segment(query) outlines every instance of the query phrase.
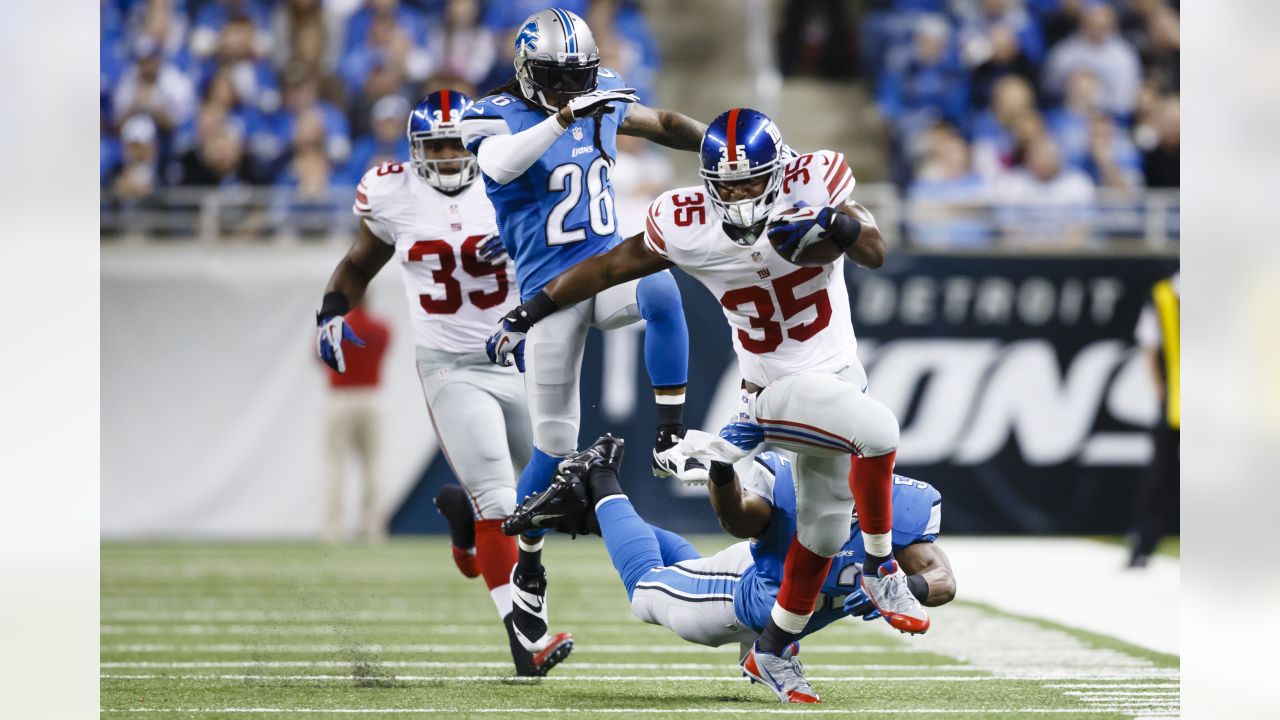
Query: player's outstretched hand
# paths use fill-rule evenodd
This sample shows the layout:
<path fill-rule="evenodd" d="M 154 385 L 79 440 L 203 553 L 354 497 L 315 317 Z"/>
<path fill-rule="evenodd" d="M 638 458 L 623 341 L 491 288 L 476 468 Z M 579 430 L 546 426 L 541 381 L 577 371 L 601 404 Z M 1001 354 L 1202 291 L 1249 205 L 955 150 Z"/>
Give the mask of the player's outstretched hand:
<path fill-rule="evenodd" d="M 757 424 L 741 423 L 732 423 L 724 428 L 719 436 L 696 430 L 688 430 L 679 443 L 660 454 L 661 459 L 670 460 L 670 465 L 679 468 L 686 468 L 685 459 L 696 459 L 708 466 L 712 461 L 732 464 L 748 456 L 763 440 L 763 432 Z M 704 467 L 674 473 L 678 480 L 687 485 L 702 485 L 708 481 L 708 470 Z"/>
<path fill-rule="evenodd" d="M 779 254 L 789 259 L 800 256 L 806 248 L 825 238 L 826 231 L 830 229 L 833 215 L 836 211 L 830 207 L 810 207 L 801 202 L 795 206 L 800 209 L 772 218 L 767 227 L 767 233 Z"/>
<path fill-rule="evenodd" d="M 483 262 L 496 265 L 501 264 L 507 259 L 507 252 L 504 244 L 501 238 L 498 234 L 494 234 L 481 241 L 477 247 L 476 252 L 476 257 Z"/>
<path fill-rule="evenodd" d="M 876 609 L 870 599 L 862 589 L 859 583 L 855 582 L 859 588 L 845 597 L 844 610 L 850 615 L 856 617 L 862 617 L 863 621 L 870 621 L 881 617 L 880 611 Z"/>
<path fill-rule="evenodd" d="M 573 120 L 585 117 L 607 114 L 614 110 L 610 103 L 617 102 L 633 103 L 637 101 L 635 88 L 621 88 L 614 90 L 597 90 L 574 97 L 566 105 Z"/>
<path fill-rule="evenodd" d="M 485 346 L 486 352 L 491 363 L 505 367 L 516 366 L 519 372 L 523 373 L 525 369 L 525 359 L 524 355 L 526 332 L 518 329 L 507 317 L 500 322 L 499 330 L 488 339 Z"/>
<path fill-rule="evenodd" d="M 335 315 L 324 319 L 317 314 L 318 331 L 316 348 L 318 356 L 330 367 L 341 375 L 345 373 L 345 360 L 341 342 L 346 340 L 361 348 L 366 345 L 346 323 L 342 315 Z"/>

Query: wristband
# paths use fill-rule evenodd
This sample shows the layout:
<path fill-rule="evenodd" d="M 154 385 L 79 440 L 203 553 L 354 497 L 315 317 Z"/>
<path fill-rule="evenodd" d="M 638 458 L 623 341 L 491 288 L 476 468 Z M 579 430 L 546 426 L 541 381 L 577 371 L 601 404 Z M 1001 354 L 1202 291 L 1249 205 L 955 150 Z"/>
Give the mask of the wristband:
<path fill-rule="evenodd" d="M 856 243 L 861 231 L 861 225 L 860 221 L 847 215 L 843 212 L 835 211 L 834 216 L 826 233 L 825 237 L 833 241 L 846 251 Z"/>
<path fill-rule="evenodd" d="M 348 298 L 341 292 L 337 291 L 333 291 L 325 294 L 323 298 L 321 307 L 317 315 L 317 319 L 321 323 L 337 315 L 344 315 L 348 313 L 350 309 Z"/>
<path fill-rule="evenodd" d="M 525 333 L 530 327 L 549 315 L 557 311 L 558 307 L 555 301 L 543 290 L 513 310 L 508 319 L 516 329 Z"/>
<path fill-rule="evenodd" d="M 716 461 L 711 461 L 709 471 L 709 479 L 712 484 L 718 487 L 722 487 L 731 484 L 735 479 L 735 474 L 732 464 Z"/>

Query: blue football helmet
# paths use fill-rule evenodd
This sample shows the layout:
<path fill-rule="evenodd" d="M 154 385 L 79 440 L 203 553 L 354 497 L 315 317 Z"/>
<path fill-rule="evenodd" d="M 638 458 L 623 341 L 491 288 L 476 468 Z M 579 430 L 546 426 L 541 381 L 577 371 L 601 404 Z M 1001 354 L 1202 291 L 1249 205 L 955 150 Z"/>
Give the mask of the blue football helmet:
<path fill-rule="evenodd" d="M 552 101 L 557 99 L 562 103 L 577 95 L 595 91 L 600 58 L 593 34 L 583 19 L 571 12 L 557 8 L 549 8 L 533 14 L 526 19 L 516 38 L 514 64 L 517 80 L 525 97 L 552 112 L 560 108 Z"/>
<path fill-rule="evenodd" d="M 425 149 L 426 142 L 455 139 L 461 148 L 460 122 L 464 112 L 472 103 L 471 98 L 460 92 L 444 89 L 428 95 L 419 102 L 409 116 L 407 131 L 410 147 L 410 165 L 423 181 L 439 190 L 452 193 L 468 187 L 478 176 L 478 170 L 474 156 L 464 152 L 465 157 L 442 159 L 427 159 Z"/>
<path fill-rule="evenodd" d="M 720 115 L 708 127 L 701 142 L 701 175 L 712 202 L 726 224 L 741 228 L 749 228 L 767 219 L 778 198 L 783 177 L 783 170 L 788 158 L 778 127 L 768 116 L 750 108 L 734 108 Z M 714 182 L 730 182 L 755 179 L 763 176 L 768 178 L 762 192 L 753 198 L 731 201 L 721 198 Z"/>

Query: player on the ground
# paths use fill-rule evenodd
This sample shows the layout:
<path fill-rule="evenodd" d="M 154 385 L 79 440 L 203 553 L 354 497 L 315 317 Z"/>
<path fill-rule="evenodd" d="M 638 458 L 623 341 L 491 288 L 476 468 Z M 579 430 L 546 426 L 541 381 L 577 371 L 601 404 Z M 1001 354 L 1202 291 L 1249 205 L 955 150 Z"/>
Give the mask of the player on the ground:
<path fill-rule="evenodd" d="M 612 561 L 626 589 L 634 615 L 645 622 L 666 627 L 687 641 L 715 647 L 733 642 L 751 644 L 767 623 L 783 577 L 783 566 L 796 530 L 796 501 L 792 462 L 774 452 L 756 454 L 750 471 L 739 478 L 730 462 L 747 455 L 736 449 L 728 456 L 703 456 L 711 462 L 709 494 L 722 526 L 733 536 L 751 539 L 704 558 L 681 536 L 642 521 L 621 488 L 617 474 L 622 452 L 621 441 L 607 436 L 587 450 L 566 460 L 549 490 L 525 500 L 506 523 L 508 532 L 535 524 L 573 533 L 602 535 Z M 894 475 L 892 497 L 894 512 L 892 543 L 913 595 L 927 606 L 949 603 L 955 593 L 955 581 L 946 555 L 934 542 L 941 528 L 941 495 L 925 482 Z M 858 585 L 866 555 L 856 513 L 844 543 L 821 585 L 821 604 L 797 637 L 807 636 L 844 617 L 858 614 L 869 620 L 879 615 Z M 795 658 L 799 646 L 790 645 L 783 653 L 786 665 L 766 667 L 744 658 L 747 676 L 772 688 L 782 702 L 819 702 Z M 759 426 L 749 426 L 757 437 L 763 433 Z"/>
<path fill-rule="evenodd" d="M 512 265 L 499 238 L 493 209 L 477 179 L 475 161 L 461 145 L 459 122 L 471 99 L 457 91 L 441 90 L 424 98 L 414 109 L 407 124 L 412 157 L 409 166 L 389 162 L 369 170 L 358 184 L 353 210 L 361 218 L 357 238 L 330 278 L 318 317 L 317 353 L 339 374 L 345 371 L 343 340 L 362 345 L 342 317 L 361 301 L 371 280 L 392 257 L 398 260 L 410 307 L 418 370 L 429 413 L 443 452 L 466 492 L 451 485 L 436 500 L 450 524 L 455 562 L 467 577 L 482 575 L 509 635 L 518 675 L 543 675 L 570 654 L 574 643 L 568 633 L 556 635 L 534 653 L 515 640 L 509 572 L 516 559 L 515 541 L 501 533 L 500 524 L 515 506 L 515 472 L 529 457 L 531 442 L 523 382 L 516 370 L 493 366 L 479 348 L 500 318 L 518 302 L 511 285 Z"/>
<path fill-rule="evenodd" d="M 704 125 L 677 113 L 643 106 L 614 70 L 602 67 L 592 32 L 578 15 L 559 9 L 547 9 L 527 17 L 515 42 L 515 78 L 469 108 L 462 121 L 463 143 L 476 157 L 506 245 L 515 262 L 516 279 L 522 299 L 536 298 L 545 283 L 578 261 L 608 250 L 619 242 L 611 177 L 618 133 L 640 136 L 675 149 L 697 150 Z M 519 497 L 548 487 L 558 462 L 577 448 L 580 417 L 579 378 L 586 335 L 591 326 L 607 330 L 646 319 L 644 355 L 659 411 L 654 458 L 655 473 L 671 473 L 657 462 L 657 453 L 675 444 L 683 434 L 683 408 L 688 362 L 688 336 L 678 289 L 670 273 L 659 273 L 640 281 L 626 284 L 556 316 L 526 336 L 529 329 L 520 316 L 509 314 L 487 345 L 492 360 L 524 369 L 533 429 L 533 457 L 519 477 Z M 539 648 L 546 635 L 546 576 L 541 564 L 540 534 L 521 538 L 519 559 L 514 574 L 517 632 L 528 648 Z"/>
<path fill-rule="evenodd" d="M 763 426 L 768 440 L 797 454 L 796 471 L 798 531 L 787 557 L 783 580 L 775 606 L 747 662 L 781 669 L 787 663 L 780 653 L 798 636 L 810 618 L 833 556 L 846 541 L 849 515 L 856 503 L 869 566 L 877 570 L 863 576 L 861 586 L 892 626 L 905 632 L 925 633 L 930 621 L 893 558 L 891 488 L 899 428 L 891 410 L 865 394 L 867 378 L 857 356 L 844 275 L 844 258 L 874 269 L 883 263 L 885 244 L 870 212 L 849 198 L 855 181 L 842 154 L 826 150 L 787 159 L 778 128 L 765 114 L 737 107 L 713 120 L 700 146 L 704 185 L 665 192 L 650 205 L 645 232 L 631 237 L 607 253 L 583 261 L 550 282 L 515 311 L 538 332 L 544 318 L 615 285 L 677 266 L 704 284 L 720 302 L 729 324 L 744 383 L 742 419 Z M 799 258 L 813 250 L 834 250 L 839 255 L 825 265 L 798 267 L 786 258 Z"/>

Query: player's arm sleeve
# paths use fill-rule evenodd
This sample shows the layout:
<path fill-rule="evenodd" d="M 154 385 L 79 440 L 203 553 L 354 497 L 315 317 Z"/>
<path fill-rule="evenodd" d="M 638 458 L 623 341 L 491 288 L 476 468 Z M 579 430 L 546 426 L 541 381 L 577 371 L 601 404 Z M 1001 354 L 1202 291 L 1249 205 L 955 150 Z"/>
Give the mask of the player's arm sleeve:
<path fill-rule="evenodd" d="M 395 245 L 394 236 L 389 226 L 380 219 L 374 204 L 377 200 L 376 193 L 379 183 L 378 168 L 371 168 L 363 176 L 356 188 L 354 202 L 352 208 L 354 214 L 361 218 L 375 237 L 388 244 Z"/>
<path fill-rule="evenodd" d="M 645 246 L 653 253 L 664 259 L 672 261 L 668 250 L 663 227 L 663 213 L 671 211 L 663 209 L 663 202 L 666 196 L 660 196 L 651 203 L 646 213 L 645 229 L 643 234 Z"/>
<path fill-rule="evenodd" d="M 828 151 L 821 151 L 816 154 L 820 162 L 818 169 L 821 179 L 821 183 L 826 193 L 827 205 L 837 207 L 849 200 L 855 185 L 856 181 L 843 153 Z"/>
<path fill-rule="evenodd" d="M 942 500 L 939 496 L 931 506 L 927 523 L 921 535 L 921 541 L 931 542 L 935 541 L 941 529 Z"/>
<path fill-rule="evenodd" d="M 553 115 L 530 128 L 513 134 L 504 119 L 473 114 L 474 106 L 462 120 L 461 129 L 464 146 L 476 156 L 479 167 L 486 176 L 501 184 L 509 183 L 524 174 L 550 147 L 566 130 Z"/>
<path fill-rule="evenodd" d="M 746 493 L 758 496 L 771 505 L 773 505 L 773 495 L 775 480 L 774 472 L 764 460 L 758 456 L 751 464 L 751 470 L 740 478 L 741 486 Z"/>

